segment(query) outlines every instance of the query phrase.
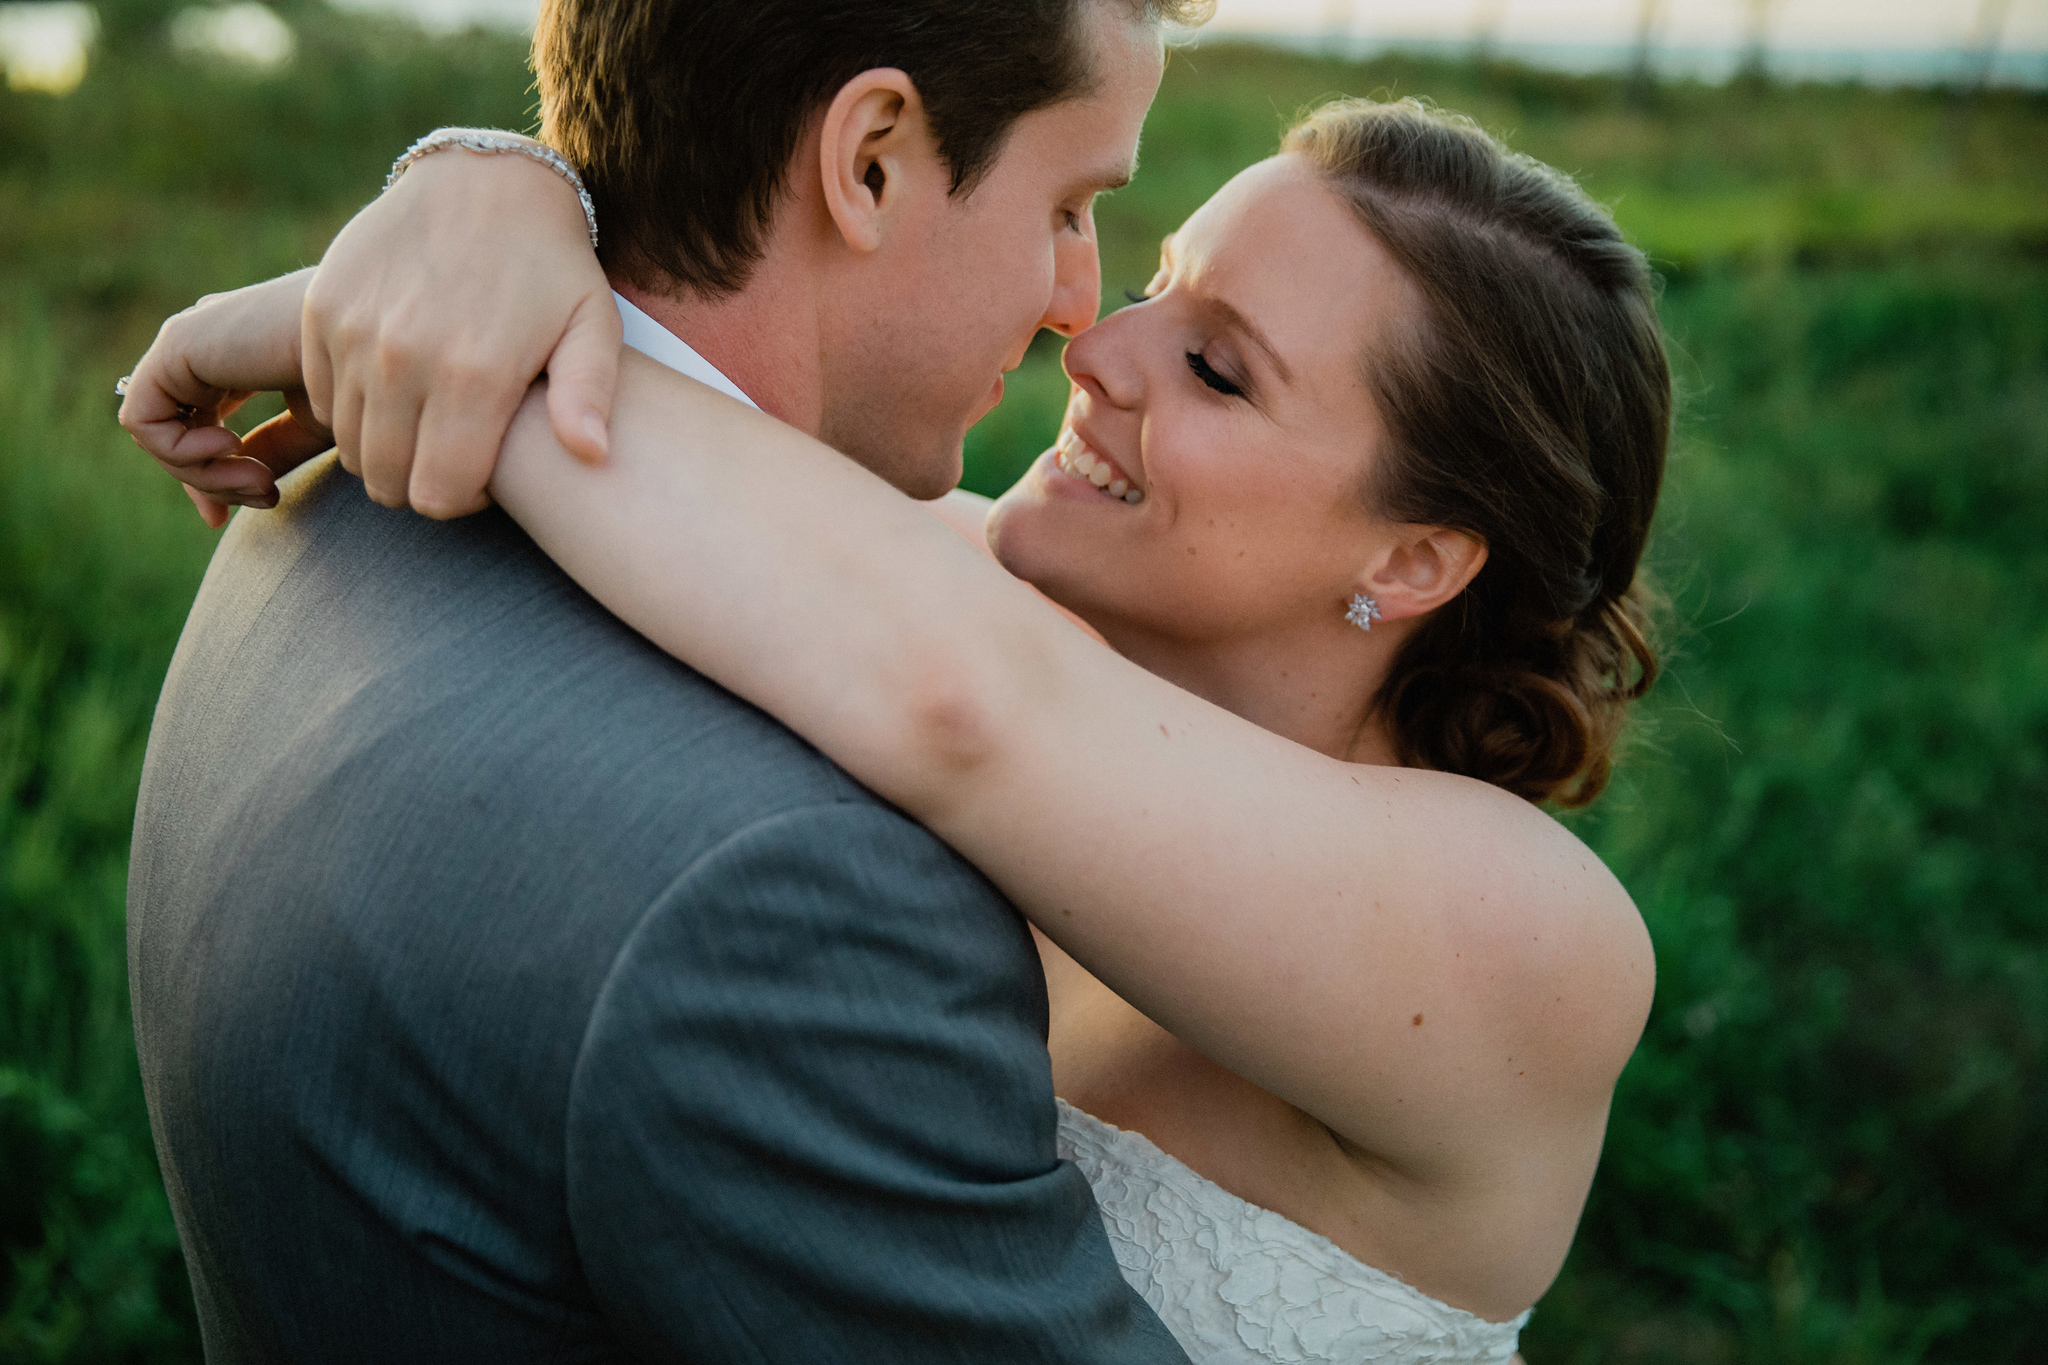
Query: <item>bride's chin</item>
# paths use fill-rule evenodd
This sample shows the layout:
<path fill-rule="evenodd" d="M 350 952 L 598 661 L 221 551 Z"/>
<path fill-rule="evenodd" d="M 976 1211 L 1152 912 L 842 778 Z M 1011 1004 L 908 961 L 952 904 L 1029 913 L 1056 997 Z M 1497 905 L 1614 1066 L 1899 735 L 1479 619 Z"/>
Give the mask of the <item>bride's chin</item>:
<path fill-rule="evenodd" d="M 1059 565 L 1072 559 L 1071 546 L 1062 554 L 1056 502 L 1049 495 L 1041 463 L 1035 464 L 1019 481 L 993 502 L 986 529 L 990 550 L 1001 565 L 1017 577 L 1036 584 L 1040 578 L 1056 577 Z"/>
<path fill-rule="evenodd" d="M 1028 557 L 1025 553 L 1030 539 L 1028 523 L 1030 513 L 1025 504 L 1028 494 L 1020 495 L 1021 481 L 997 499 L 992 506 L 985 524 L 985 532 L 991 555 L 1014 576 L 1030 582 L 1032 575 L 1026 572 Z"/>
<path fill-rule="evenodd" d="M 988 542 L 995 559 L 1015 577 L 1037 589 L 1039 593 L 1093 631 L 1101 632 L 1097 619 L 1101 599 L 1088 583 L 1074 579 L 1079 560 L 1070 544 L 1063 546 L 1051 536 L 1038 534 L 1051 528 L 1031 523 L 1040 521 L 1032 508 L 1012 503 L 1007 508 L 1008 495 L 997 504 L 988 524 Z"/>

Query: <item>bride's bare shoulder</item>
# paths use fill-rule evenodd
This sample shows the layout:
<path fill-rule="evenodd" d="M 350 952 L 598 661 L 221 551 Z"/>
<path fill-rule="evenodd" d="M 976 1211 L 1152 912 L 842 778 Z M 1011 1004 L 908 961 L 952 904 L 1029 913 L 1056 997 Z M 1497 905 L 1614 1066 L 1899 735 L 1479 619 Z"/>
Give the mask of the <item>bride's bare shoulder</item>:
<path fill-rule="evenodd" d="M 1632 1053 L 1647 1019 L 1655 982 L 1654 949 L 1644 920 L 1625 886 L 1581 838 L 1543 809 L 1491 785 L 1440 773 L 1412 773 L 1409 780 L 1442 804 L 1448 847 L 1441 866 L 1445 885 L 1456 889 L 1444 905 L 1459 939 L 1480 949 L 1470 960 L 1484 964 L 1492 979 L 1485 993 L 1511 1015 L 1513 1031 L 1549 1035 L 1558 1045 L 1553 1056 L 1590 1088 L 1605 1094 Z"/>

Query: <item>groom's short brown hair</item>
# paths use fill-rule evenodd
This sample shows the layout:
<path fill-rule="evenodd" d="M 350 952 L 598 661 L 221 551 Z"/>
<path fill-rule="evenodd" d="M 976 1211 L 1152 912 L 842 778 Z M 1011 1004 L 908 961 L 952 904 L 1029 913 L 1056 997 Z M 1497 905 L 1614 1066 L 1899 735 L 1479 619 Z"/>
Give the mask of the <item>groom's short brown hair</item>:
<path fill-rule="evenodd" d="M 1080 42 L 1079 8 L 1088 3 L 1122 4 L 1149 17 L 1192 18 L 1204 0 L 544 0 L 534 43 L 544 137 L 580 167 L 598 208 L 604 265 L 656 293 L 683 287 L 711 295 L 737 290 L 756 262 L 790 161 L 808 120 L 858 73 L 880 67 L 901 68 L 915 82 L 956 193 L 968 192 L 994 161 L 1017 118 L 1086 90 L 1093 71 Z"/>

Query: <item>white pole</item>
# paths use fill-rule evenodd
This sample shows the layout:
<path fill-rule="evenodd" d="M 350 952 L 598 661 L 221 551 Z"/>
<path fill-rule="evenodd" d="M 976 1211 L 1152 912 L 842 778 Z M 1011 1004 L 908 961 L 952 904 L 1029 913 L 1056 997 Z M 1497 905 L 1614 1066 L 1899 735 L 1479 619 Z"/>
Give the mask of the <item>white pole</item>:
<path fill-rule="evenodd" d="M 1471 45 L 1473 60 L 1482 61 L 1490 57 L 1504 19 L 1508 0 L 1477 0 L 1471 30 Z"/>
<path fill-rule="evenodd" d="M 1766 80 L 1769 74 L 1769 35 L 1770 21 L 1778 0 L 1745 0 L 1747 12 L 1743 51 L 1737 72 L 1738 78 L 1760 82 Z"/>
<path fill-rule="evenodd" d="M 1355 0 L 1326 0 L 1324 29 L 1327 42 L 1334 49 L 1346 48 L 1352 35 L 1355 21 Z"/>
<path fill-rule="evenodd" d="M 1978 91 L 1989 83 L 2002 41 L 2003 32 L 2012 7 L 2012 0 L 1981 0 L 1966 59 L 1966 88 Z"/>
<path fill-rule="evenodd" d="M 1635 48 L 1630 74 L 1630 83 L 1639 94 L 1647 93 L 1654 79 L 1653 65 L 1656 45 L 1666 6 L 1665 0 L 1639 0 Z"/>

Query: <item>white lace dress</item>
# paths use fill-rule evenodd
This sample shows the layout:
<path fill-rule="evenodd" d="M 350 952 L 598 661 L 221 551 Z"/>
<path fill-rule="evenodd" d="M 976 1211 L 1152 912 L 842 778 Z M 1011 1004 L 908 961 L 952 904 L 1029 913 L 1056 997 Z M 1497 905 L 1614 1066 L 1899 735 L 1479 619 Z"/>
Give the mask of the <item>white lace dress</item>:
<path fill-rule="evenodd" d="M 1364 1264 L 1321 1236 L 1225 1191 L 1136 1133 L 1118 1129 L 1060 1101 L 1059 1151 L 1087 1175 L 1122 1271 L 1197 1365 L 1261 1365 L 1265 1362 L 1327 1362 L 1431 1365 L 1468 1362 L 1504 1365 L 1513 1355 L 1527 1312 L 1509 1323 L 1493 1323 L 1433 1299 L 1394 1277 Z"/>

